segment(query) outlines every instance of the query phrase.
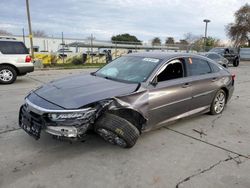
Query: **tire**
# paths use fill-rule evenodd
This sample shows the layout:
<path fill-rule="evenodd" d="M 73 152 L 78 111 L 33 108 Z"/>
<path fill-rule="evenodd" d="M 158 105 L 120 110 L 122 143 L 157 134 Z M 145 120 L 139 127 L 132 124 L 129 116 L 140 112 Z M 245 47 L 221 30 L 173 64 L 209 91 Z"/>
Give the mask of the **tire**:
<path fill-rule="evenodd" d="M 226 103 L 226 94 L 224 90 L 220 89 L 216 94 L 212 102 L 210 109 L 210 113 L 213 115 L 217 115 L 222 113 L 225 107 Z"/>
<path fill-rule="evenodd" d="M 15 82 L 16 78 L 17 78 L 17 74 L 16 70 L 12 67 L 7 65 L 2 65 L 4 66 L 0 66 L 0 84 L 13 84 L 11 83 Z"/>
<path fill-rule="evenodd" d="M 235 59 L 233 63 L 234 68 L 235 67 L 238 67 L 239 65 L 239 59 Z"/>
<path fill-rule="evenodd" d="M 105 113 L 99 118 L 95 124 L 95 129 L 96 133 L 100 135 L 103 139 L 110 143 L 114 145 L 118 145 L 119 147 L 126 148 L 130 148 L 134 146 L 140 134 L 138 129 L 128 121 L 125 119 L 113 114 Z"/>

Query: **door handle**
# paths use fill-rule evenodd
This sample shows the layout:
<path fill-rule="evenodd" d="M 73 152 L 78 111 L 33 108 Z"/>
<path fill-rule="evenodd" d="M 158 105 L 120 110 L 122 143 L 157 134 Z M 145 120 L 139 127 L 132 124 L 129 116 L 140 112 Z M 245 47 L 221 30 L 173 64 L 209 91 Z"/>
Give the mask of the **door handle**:
<path fill-rule="evenodd" d="M 215 76 L 213 79 L 212 77 L 212 82 L 214 82 L 218 80 L 217 76 L 216 78 Z"/>
<path fill-rule="evenodd" d="M 191 84 L 190 83 L 186 83 L 182 85 L 182 88 L 186 88 L 191 86 Z"/>

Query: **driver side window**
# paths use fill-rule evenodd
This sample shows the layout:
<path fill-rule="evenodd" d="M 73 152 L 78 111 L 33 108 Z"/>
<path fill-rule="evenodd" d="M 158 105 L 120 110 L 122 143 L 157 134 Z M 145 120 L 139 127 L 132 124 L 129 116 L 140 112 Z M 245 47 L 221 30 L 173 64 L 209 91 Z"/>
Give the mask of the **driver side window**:
<path fill-rule="evenodd" d="M 184 71 L 183 64 L 181 59 L 176 59 L 171 61 L 170 61 L 165 68 L 165 69 L 162 70 L 157 77 L 157 81 L 160 82 L 161 82 L 173 79 L 182 78 L 184 75 Z"/>

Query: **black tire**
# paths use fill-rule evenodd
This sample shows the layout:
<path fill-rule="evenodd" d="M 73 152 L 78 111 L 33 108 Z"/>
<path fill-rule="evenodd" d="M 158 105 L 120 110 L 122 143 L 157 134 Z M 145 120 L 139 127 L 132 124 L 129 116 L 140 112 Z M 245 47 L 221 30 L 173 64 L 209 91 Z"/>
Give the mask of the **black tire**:
<path fill-rule="evenodd" d="M 99 118 L 95 124 L 95 131 L 105 140 L 112 144 L 117 145 L 124 148 L 130 148 L 134 146 L 140 134 L 138 129 L 128 121 L 125 119 L 113 114 L 105 113 Z"/>
<path fill-rule="evenodd" d="M 239 65 L 239 59 L 235 59 L 233 63 L 234 68 L 235 67 L 238 67 Z"/>
<path fill-rule="evenodd" d="M 221 89 L 216 93 L 216 94 L 214 98 L 210 107 L 210 114 L 215 115 L 221 114 L 223 111 L 225 107 L 226 103 L 226 96 L 227 98 L 225 91 Z M 218 98 L 220 98 L 221 95 L 222 97 L 222 94 L 224 99 L 220 101 Z M 218 109 L 218 106 L 221 106 L 221 109 Z"/>
<path fill-rule="evenodd" d="M 12 67 L 7 65 L 2 65 L 4 66 L 0 66 L 0 84 L 13 84 L 11 83 L 15 82 L 16 78 L 17 78 L 17 74 L 16 70 Z M 5 75 L 4 77 L 4 72 L 8 74 L 9 74 L 9 78 L 8 79 Z"/>

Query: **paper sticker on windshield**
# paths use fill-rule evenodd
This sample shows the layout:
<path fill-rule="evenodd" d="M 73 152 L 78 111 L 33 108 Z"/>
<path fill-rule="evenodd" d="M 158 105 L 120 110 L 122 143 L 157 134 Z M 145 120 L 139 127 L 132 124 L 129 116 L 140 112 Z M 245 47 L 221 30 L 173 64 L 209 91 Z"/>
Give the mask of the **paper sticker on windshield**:
<path fill-rule="evenodd" d="M 159 59 L 153 58 L 144 58 L 143 61 L 151 62 L 156 63 L 160 62 L 159 61 Z"/>

